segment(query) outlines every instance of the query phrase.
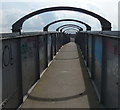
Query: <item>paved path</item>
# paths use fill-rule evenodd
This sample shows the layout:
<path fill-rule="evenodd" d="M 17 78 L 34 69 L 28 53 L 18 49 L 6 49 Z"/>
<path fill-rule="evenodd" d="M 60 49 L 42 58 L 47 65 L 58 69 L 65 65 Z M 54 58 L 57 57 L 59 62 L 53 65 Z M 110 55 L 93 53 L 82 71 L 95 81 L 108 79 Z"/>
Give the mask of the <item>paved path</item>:
<path fill-rule="evenodd" d="M 78 53 L 77 47 L 75 43 L 71 42 L 71 43 L 66 44 L 59 52 L 51 64 L 38 83 L 33 90 L 29 95 L 29 96 L 22 106 L 22 108 L 100 108 L 102 107 L 99 103 L 96 95 L 92 85 L 88 76 L 88 74 L 86 70 L 82 60 Z"/>

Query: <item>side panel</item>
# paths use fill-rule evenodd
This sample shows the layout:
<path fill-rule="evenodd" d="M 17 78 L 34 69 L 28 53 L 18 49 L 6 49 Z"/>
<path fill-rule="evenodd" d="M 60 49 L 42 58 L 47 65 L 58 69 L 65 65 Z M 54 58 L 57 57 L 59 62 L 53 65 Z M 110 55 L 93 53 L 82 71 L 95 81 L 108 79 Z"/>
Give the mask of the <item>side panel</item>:
<path fill-rule="evenodd" d="M 45 36 L 40 36 L 39 39 L 39 57 L 40 69 L 40 73 L 44 72 L 43 71 L 46 67 L 46 45 L 45 44 L 46 40 Z"/>
<path fill-rule="evenodd" d="M 92 59 L 91 61 L 92 57 L 92 36 L 89 36 L 88 39 L 88 59 L 89 59 L 88 63 L 88 67 L 90 72 L 90 77 L 91 75 L 91 69 L 92 61 L 91 63 Z"/>
<path fill-rule="evenodd" d="M 48 42 L 47 46 L 48 56 L 48 64 L 51 60 L 51 43 L 52 39 L 51 41 L 51 36 L 52 35 L 48 34 L 48 40 L 47 38 Z"/>
<path fill-rule="evenodd" d="M 118 62 L 118 55 L 119 57 L 118 50 L 118 39 L 113 39 L 107 38 L 107 45 L 106 43 L 107 49 L 106 51 L 107 55 L 107 72 L 106 74 L 104 88 L 105 88 L 104 93 L 104 102 L 105 106 L 111 108 L 111 107 L 113 108 L 117 108 L 118 106 L 118 67 L 119 69 Z"/>
<path fill-rule="evenodd" d="M 57 55 L 56 54 L 56 38 L 54 33 L 52 36 L 52 46 L 53 50 L 52 48 L 53 52 L 53 56 Z"/>
<path fill-rule="evenodd" d="M 10 39 L 8 40 L 3 40 L 2 45 L 3 50 L 2 53 L 2 101 L 4 105 L 3 104 L 3 108 L 17 108 L 22 102 L 22 88 L 21 84 L 22 84 L 21 76 L 21 72 L 20 69 L 21 71 L 20 58 L 20 50 L 19 39 Z"/>
<path fill-rule="evenodd" d="M 93 78 L 93 80 L 100 95 L 101 91 L 101 76 L 102 72 L 101 74 L 102 68 L 102 38 L 101 37 L 97 37 L 96 35 L 95 40 L 95 65 L 94 69 L 95 67 L 95 72 Z"/>
<path fill-rule="evenodd" d="M 1 87 L 0 92 L 0 105 L 2 102 L 2 40 L 0 40 L 0 89 Z M 0 106 L 0 110 L 2 107 L 3 106 Z"/>
<path fill-rule="evenodd" d="M 37 67 L 36 65 L 38 60 L 37 57 L 37 50 L 36 39 L 37 41 L 36 37 L 28 37 L 26 38 L 22 38 L 21 41 L 21 54 L 22 70 L 22 74 L 23 90 L 23 97 L 26 93 L 27 95 L 27 92 L 31 87 L 37 80 L 39 78 L 38 76 L 39 72 L 37 71 Z"/>

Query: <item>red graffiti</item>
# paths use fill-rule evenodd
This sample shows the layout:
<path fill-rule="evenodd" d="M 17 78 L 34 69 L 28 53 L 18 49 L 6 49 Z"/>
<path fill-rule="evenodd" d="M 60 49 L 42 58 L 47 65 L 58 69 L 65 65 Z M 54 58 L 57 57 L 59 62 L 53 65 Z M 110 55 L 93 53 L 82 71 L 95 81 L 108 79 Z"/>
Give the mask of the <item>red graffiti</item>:
<path fill-rule="evenodd" d="M 108 48 L 111 53 L 116 55 L 120 56 L 120 52 L 118 48 L 118 44 L 114 44 L 113 42 L 108 42 L 107 45 Z"/>

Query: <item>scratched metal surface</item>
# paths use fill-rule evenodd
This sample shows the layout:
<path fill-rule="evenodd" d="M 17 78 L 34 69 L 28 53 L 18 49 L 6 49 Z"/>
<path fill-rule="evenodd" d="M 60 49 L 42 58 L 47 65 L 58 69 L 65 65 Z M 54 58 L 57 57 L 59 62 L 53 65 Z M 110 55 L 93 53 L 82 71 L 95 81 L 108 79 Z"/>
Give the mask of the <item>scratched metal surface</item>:
<path fill-rule="evenodd" d="M 120 56 L 120 54 L 118 50 L 118 39 L 113 39 L 107 38 L 107 42 L 106 44 L 107 48 L 106 53 L 107 51 L 107 70 L 105 79 L 106 83 L 103 85 L 105 86 L 104 89 L 105 87 L 104 92 L 104 103 L 106 107 L 110 107 L 117 108 L 118 106 L 118 83 L 117 85 L 118 81 L 118 67 L 119 69 L 118 62 L 118 56 Z"/>
<path fill-rule="evenodd" d="M 52 34 L 52 48 L 53 56 L 55 56 L 56 52 L 56 38 L 55 34 Z"/>
<path fill-rule="evenodd" d="M 2 41 L 0 39 L 0 54 L 1 52 L 0 57 L 0 88 L 2 88 Z M 0 105 L 2 102 L 2 89 L 0 89 Z M 1 110 L 1 105 L 0 108 Z"/>
<path fill-rule="evenodd" d="M 3 108 L 15 108 L 19 106 L 22 101 L 21 85 L 22 81 L 21 83 L 21 78 L 20 73 L 21 75 L 20 68 L 20 60 L 19 43 L 19 39 L 9 39 L 7 40 L 3 40 L 2 43 L 2 49 L 3 47 L 2 56 L 2 102 L 5 102 L 3 106 Z"/>
<path fill-rule="evenodd" d="M 51 44 L 52 40 L 51 39 L 51 35 L 49 33 L 47 37 L 49 38 L 47 38 L 48 42 L 47 40 L 47 45 L 48 57 L 48 64 L 51 60 Z"/>
<path fill-rule="evenodd" d="M 58 43 L 59 39 L 59 36 L 56 35 L 56 50 L 58 53 L 59 47 L 59 41 Z"/>
<path fill-rule="evenodd" d="M 40 36 L 39 39 L 39 58 L 40 68 L 40 72 L 41 74 L 46 67 L 46 61 L 45 63 L 46 59 L 46 47 L 45 43 L 46 41 L 45 36 Z"/>
<path fill-rule="evenodd" d="M 91 71 L 92 61 L 92 36 L 90 35 L 88 39 L 88 67 L 91 75 Z"/>
<path fill-rule="evenodd" d="M 93 77 L 92 78 L 96 90 L 99 98 L 102 99 L 102 103 L 103 103 L 105 107 L 114 108 L 118 108 L 119 104 L 118 99 L 119 101 L 118 97 L 119 93 L 118 92 L 118 81 L 119 67 L 120 49 L 118 49 L 119 47 L 119 43 L 118 43 L 120 40 L 118 36 L 114 37 L 111 36 L 92 34 L 93 35 L 88 35 L 88 66 L 89 70 L 92 69 L 91 71 L 90 71 Z M 80 33 L 76 38 L 77 41 L 76 41 L 80 46 L 80 47 L 86 61 L 85 55 L 86 55 L 85 47 L 86 45 L 85 40 L 84 36 L 85 37 L 84 33 Z M 101 47 L 103 46 L 103 40 L 104 42 L 105 48 Z M 93 47 L 91 47 L 91 46 L 91 41 L 93 44 Z M 92 42 L 90 37 L 94 38 L 93 39 Z M 104 51 L 102 50 L 103 48 L 105 53 L 101 53 Z M 102 63 L 102 58 L 104 58 L 104 60 Z M 93 53 L 91 52 L 92 50 L 93 52 Z M 95 66 L 94 64 L 95 61 Z M 101 92 L 102 90 L 102 94 Z M 95 38 L 95 41 L 94 40 Z M 95 42 L 95 45 L 94 43 Z M 96 59 L 93 59 L 94 58 Z"/>
<path fill-rule="evenodd" d="M 21 63 L 22 67 L 22 75 L 23 91 L 23 97 L 26 93 L 27 95 L 27 92 L 36 81 L 38 79 L 37 77 L 38 75 L 36 74 L 38 74 L 36 70 L 37 70 L 36 66 L 36 62 L 39 61 L 35 58 L 37 57 L 36 54 L 37 56 L 36 41 L 36 37 L 25 37 L 27 38 L 22 38 L 21 41 L 21 61 L 22 65 Z"/>
<path fill-rule="evenodd" d="M 100 95 L 101 85 L 101 79 L 102 65 L 102 38 L 101 37 L 97 37 L 96 35 L 95 42 L 95 65 L 94 69 L 95 67 L 95 72 L 93 76 L 93 79 L 96 86 L 98 90 L 98 91 Z"/>

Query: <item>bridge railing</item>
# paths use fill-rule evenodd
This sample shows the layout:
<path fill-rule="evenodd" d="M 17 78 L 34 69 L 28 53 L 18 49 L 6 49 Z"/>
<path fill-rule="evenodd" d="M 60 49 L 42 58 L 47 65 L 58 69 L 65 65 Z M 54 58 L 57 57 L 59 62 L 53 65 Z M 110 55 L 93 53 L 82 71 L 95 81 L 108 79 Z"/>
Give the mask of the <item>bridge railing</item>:
<path fill-rule="evenodd" d="M 104 104 L 105 107 L 114 108 L 118 108 L 118 93 L 119 95 L 118 88 L 118 76 L 120 72 L 119 67 L 120 67 L 119 60 L 120 62 L 119 56 L 120 58 L 120 37 L 116 36 L 99 34 L 98 33 L 96 34 L 84 32 L 81 32 L 76 35 L 76 40 L 75 38 L 76 43 L 80 46 L 81 52 L 82 54 L 86 65 L 91 79 L 94 87 L 95 89 L 100 102 Z"/>
<path fill-rule="evenodd" d="M 23 35 L 17 36 L 13 35 L 13 38 L 11 33 L 10 37 L 11 36 L 10 38 L 8 33 L 6 37 L 4 33 L 4 38 L 1 38 L 2 48 L 2 94 L 2 102 L 1 104 L 2 108 L 18 108 L 23 101 L 23 97 L 28 94 L 28 92 L 32 86 L 36 83 L 38 79 L 40 79 L 41 74 L 45 69 L 56 54 L 58 52 L 62 45 L 63 45 L 70 41 L 69 40 L 70 38 L 64 34 L 64 36 L 63 33 L 57 33 L 53 32 L 49 33 L 24 33 Z"/>

